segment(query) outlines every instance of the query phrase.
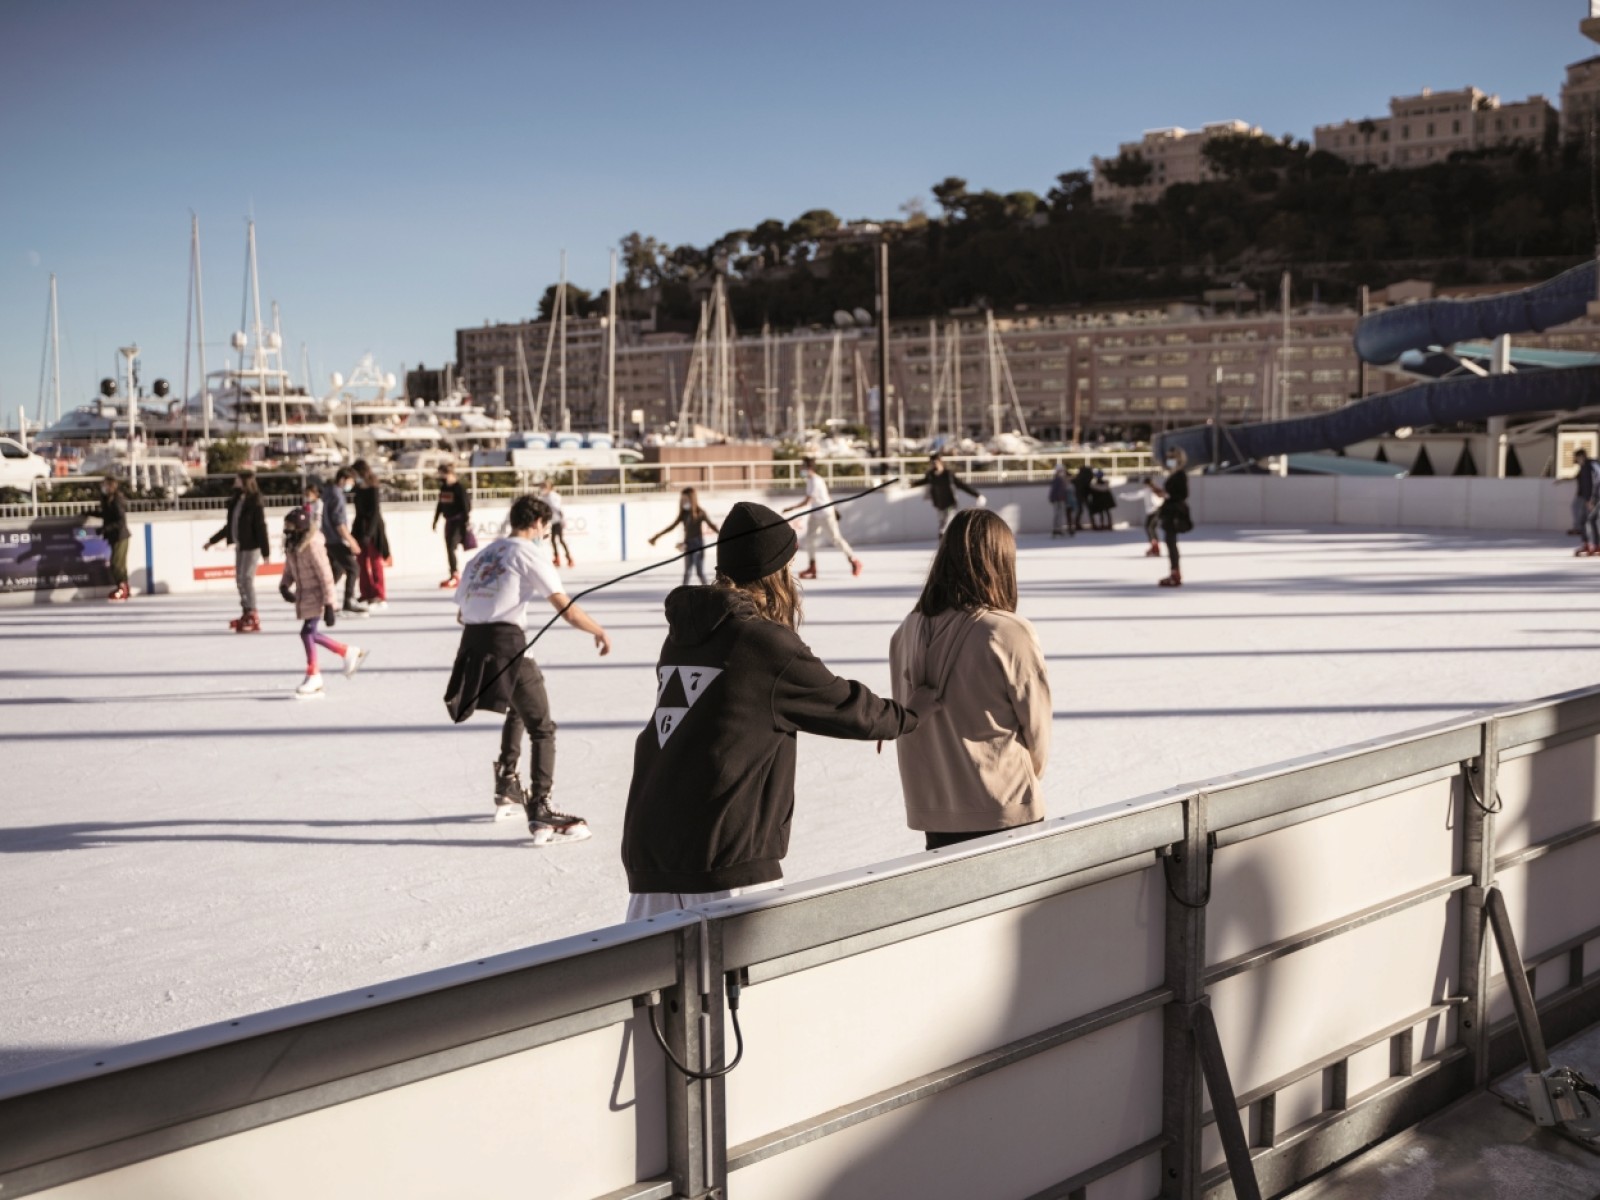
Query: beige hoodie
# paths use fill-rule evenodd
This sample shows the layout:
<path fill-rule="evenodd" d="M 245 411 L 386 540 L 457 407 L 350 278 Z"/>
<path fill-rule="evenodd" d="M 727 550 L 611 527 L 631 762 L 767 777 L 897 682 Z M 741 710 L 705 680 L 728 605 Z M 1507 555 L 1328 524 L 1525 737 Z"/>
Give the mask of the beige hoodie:
<path fill-rule="evenodd" d="M 947 833 L 1000 830 L 1043 819 L 1044 803 L 1040 779 L 1046 767 L 1052 715 L 1048 675 L 1037 637 L 1029 622 L 1014 614 L 990 610 L 969 613 L 951 610 L 929 619 L 913 611 L 893 636 L 890 649 L 893 695 L 902 704 L 921 686 L 930 686 L 943 703 L 920 721 L 917 729 L 896 742 L 909 826 L 915 830 Z"/>

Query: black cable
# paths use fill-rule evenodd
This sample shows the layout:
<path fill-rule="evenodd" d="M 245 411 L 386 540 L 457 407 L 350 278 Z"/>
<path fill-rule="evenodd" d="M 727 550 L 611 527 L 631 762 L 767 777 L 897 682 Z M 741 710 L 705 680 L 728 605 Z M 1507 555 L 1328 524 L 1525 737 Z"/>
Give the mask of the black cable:
<path fill-rule="evenodd" d="M 727 998 L 736 1041 L 736 1055 L 724 1067 L 703 1072 L 690 1069 L 679 1062 L 668 1046 L 656 1019 L 656 1011 L 660 1006 L 659 1002 L 647 1005 L 651 1030 L 664 1055 L 677 1070 L 688 1078 L 699 1080 L 711 1080 L 724 1077 L 739 1065 L 744 1052 L 742 1032 L 738 1016 L 739 999 L 741 987 L 736 973 L 730 972 L 727 977 Z"/>
<path fill-rule="evenodd" d="M 464 711 L 469 714 L 476 709 L 478 703 L 500 677 L 520 660 L 552 626 L 583 598 L 603 589 L 643 574 L 681 561 L 691 554 L 717 548 L 725 541 L 731 541 L 798 520 L 815 513 L 856 501 L 883 489 L 899 481 L 899 476 L 893 476 L 879 484 L 848 497 L 801 511 L 780 521 L 757 527 L 725 538 L 721 537 L 696 551 L 688 550 L 671 558 L 628 572 L 584 590 L 570 597 L 566 605 L 556 611 L 525 645 L 479 688 L 470 705 L 464 706 Z M 457 724 L 466 718 L 457 718 Z"/>
<path fill-rule="evenodd" d="M 1208 836 L 1207 843 L 1207 867 L 1205 887 L 1201 899 L 1197 902 L 1192 902 L 1180 895 L 1173 885 L 1173 867 L 1181 864 L 1181 855 L 1175 854 L 1163 858 L 1164 878 L 1167 892 L 1172 899 L 1184 907 L 1193 910 L 1199 910 L 1207 907 L 1211 898 L 1212 876 L 1210 869 L 1214 857 L 1215 845 L 1214 839 Z"/>
<path fill-rule="evenodd" d="M 1503 800 L 1496 787 L 1494 806 L 1485 805 L 1482 795 L 1473 779 L 1473 773 L 1469 770 L 1464 770 L 1463 777 L 1470 797 L 1476 806 L 1486 815 L 1494 815 L 1502 812 L 1504 807 Z"/>

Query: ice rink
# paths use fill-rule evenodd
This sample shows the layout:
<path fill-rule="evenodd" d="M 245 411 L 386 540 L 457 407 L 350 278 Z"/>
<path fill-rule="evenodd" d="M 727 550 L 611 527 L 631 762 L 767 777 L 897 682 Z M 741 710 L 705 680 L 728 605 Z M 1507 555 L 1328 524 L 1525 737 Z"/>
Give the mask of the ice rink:
<path fill-rule="evenodd" d="M 490 954 L 619 920 L 627 897 L 617 851 L 633 740 L 653 708 L 662 598 L 678 574 L 671 567 L 585 602 L 613 633 L 615 653 L 600 661 L 587 638 L 561 626 L 538 647 L 559 726 L 556 805 L 587 817 L 595 836 L 581 845 L 533 849 L 520 822 L 492 820 L 490 797 L 499 721 L 488 713 L 454 728 L 440 702 L 458 633 L 447 593 L 414 585 L 396 590 L 387 613 L 333 630 L 373 652 L 354 681 L 330 673 L 324 701 L 290 700 L 302 667 L 296 623 L 266 583 L 263 635 L 230 634 L 231 596 L 137 598 L 129 605 L 82 604 L 0 609 L 0 735 L 4 758 L 0 839 L 0 1072 Z M 1050 662 L 1055 714 L 1049 805 L 1054 815 L 1432 722 L 1451 715 L 1595 684 L 1600 562 L 1574 559 L 1564 538 L 1206 527 L 1188 540 L 1182 591 L 1153 587 L 1164 570 L 1130 533 L 1023 539 L 1021 612 L 1036 624 Z M 788 876 L 822 875 L 916 850 L 921 838 L 905 828 L 892 749 L 803 738 Z M 865 547 L 866 574 L 853 580 L 832 551 L 806 594 L 805 638 L 834 669 L 885 689 L 888 638 L 913 601 L 933 548 Z M 573 592 L 612 573 L 580 568 L 568 578 Z"/>

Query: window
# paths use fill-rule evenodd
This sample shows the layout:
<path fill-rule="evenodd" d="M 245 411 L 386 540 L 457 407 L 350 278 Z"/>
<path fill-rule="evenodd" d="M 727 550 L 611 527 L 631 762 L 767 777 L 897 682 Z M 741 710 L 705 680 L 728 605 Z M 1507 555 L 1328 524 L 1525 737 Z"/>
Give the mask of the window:
<path fill-rule="evenodd" d="M 1138 412 L 1154 412 L 1157 408 L 1157 400 L 1153 397 L 1135 397 L 1130 404 L 1130 410 Z"/>
<path fill-rule="evenodd" d="M 1157 387 L 1157 377 L 1153 375 L 1140 375 L 1132 377 L 1128 380 L 1128 386 L 1135 388 L 1147 389 Z"/>
<path fill-rule="evenodd" d="M 1134 366 L 1149 367 L 1157 365 L 1157 360 L 1155 355 L 1151 354 L 1141 354 L 1128 357 L 1129 364 Z"/>
<path fill-rule="evenodd" d="M 1433 138 L 1435 131 L 1435 127 L 1433 122 L 1428 122 L 1426 125 L 1426 137 Z"/>
<path fill-rule="evenodd" d="M 1222 399 L 1223 408 L 1233 410 L 1242 410 L 1250 406 L 1250 398 L 1247 394 L 1237 393 L 1226 393 Z"/>
<path fill-rule="evenodd" d="M 1175 374 L 1160 376 L 1160 386 L 1165 389 L 1181 388 L 1186 389 L 1189 385 L 1189 377 L 1185 374 Z"/>
<path fill-rule="evenodd" d="M 1125 356 L 1119 354 L 1101 354 L 1100 359 L 1101 365 L 1112 366 L 1122 365 Z"/>
<path fill-rule="evenodd" d="M 1064 390 L 1066 381 L 1062 378 L 1052 377 L 1046 377 L 1039 381 L 1039 390 L 1054 391 Z"/>
<path fill-rule="evenodd" d="M 1162 409 L 1169 411 L 1179 411 L 1184 410 L 1187 406 L 1187 401 L 1185 397 L 1166 397 L 1162 399 L 1161 405 Z"/>
<path fill-rule="evenodd" d="M 1123 411 L 1126 406 L 1125 398 L 1118 396 L 1105 396 L 1099 398 L 1096 403 L 1097 409 L 1108 411 Z"/>
<path fill-rule="evenodd" d="M 1312 350 L 1312 358 L 1323 359 L 1344 357 L 1347 352 L 1344 347 L 1336 346 L 1314 346 Z"/>
<path fill-rule="evenodd" d="M 1461 132 L 1459 119 L 1452 121 L 1452 133 L 1458 134 Z"/>
<path fill-rule="evenodd" d="M 1184 352 L 1167 352 L 1162 354 L 1161 361 L 1163 365 L 1186 365 L 1189 360 L 1189 355 Z"/>
<path fill-rule="evenodd" d="M 1313 371 L 1311 377 L 1313 382 L 1326 383 L 1343 382 L 1345 377 L 1344 369 L 1318 369 Z"/>
<path fill-rule="evenodd" d="M 1167 334 L 1165 340 L 1167 344 L 1188 344 L 1191 340 L 1188 334 L 1181 333 Z"/>

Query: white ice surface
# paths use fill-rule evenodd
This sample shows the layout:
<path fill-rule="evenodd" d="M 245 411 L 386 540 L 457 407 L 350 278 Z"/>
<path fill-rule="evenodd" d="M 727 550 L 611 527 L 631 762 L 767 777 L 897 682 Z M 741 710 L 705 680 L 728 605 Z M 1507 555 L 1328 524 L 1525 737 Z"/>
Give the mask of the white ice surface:
<path fill-rule="evenodd" d="M 583 844 L 534 850 L 518 821 L 493 822 L 489 801 L 499 722 L 489 713 L 453 728 L 440 700 L 458 633 L 447 594 L 414 586 L 396 591 L 388 612 L 332 631 L 372 650 L 368 666 L 351 682 L 330 671 L 325 700 L 291 701 L 302 667 L 295 622 L 265 584 L 264 634 L 242 638 L 225 629 L 232 608 L 223 596 L 137 598 L 132 604 L 0 608 L 0 1072 L 483 956 L 619 920 L 626 900 L 618 846 L 633 740 L 652 709 L 663 596 L 674 578 L 644 577 L 596 597 L 587 606 L 614 633 L 614 655 L 598 661 L 588 638 L 559 627 L 538 648 L 560 729 L 556 803 L 589 819 L 595 836 Z M 1594 682 L 1600 563 L 1570 558 L 1571 543 L 1558 538 L 1209 528 L 1187 541 L 1183 590 L 1154 588 L 1164 569 L 1127 533 L 1024 539 L 1021 612 L 1035 622 L 1050 660 L 1056 715 L 1048 795 L 1054 815 Z M 921 843 L 904 825 L 892 749 L 803 738 L 788 876 L 802 879 L 906 853 Z M 834 669 L 884 689 L 888 638 L 917 593 L 930 545 L 865 550 L 866 574 L 852 580 L 832 550 L 807 593 L 806 638 Z M 610 573 L 598 568 L 571 573 L 573 591 Z"/>

